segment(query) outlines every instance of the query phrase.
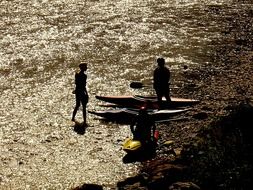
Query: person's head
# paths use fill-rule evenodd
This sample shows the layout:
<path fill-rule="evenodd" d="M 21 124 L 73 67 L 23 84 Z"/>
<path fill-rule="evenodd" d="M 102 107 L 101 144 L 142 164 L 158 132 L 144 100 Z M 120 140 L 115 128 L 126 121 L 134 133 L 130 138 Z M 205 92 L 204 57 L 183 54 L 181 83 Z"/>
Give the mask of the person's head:
<path fill-rule="evenodd" d="M 163 58 L 158 58 L 157 61 L 158 66 L 163 67 L 165 64 L 165 59 Z"/>
<path fill-rule="evenodd" d="M 142 106 L 139 110 L 139 114 L 142 115 L 147 113 L 147 107 L 146 106 Z"/>
<path fill-rule="evenodd" d="M 82 62 L 82 63 L 79 64 L 79 67 L 81 71 L 86 71 L 87 69 L 87 63 Z"/>

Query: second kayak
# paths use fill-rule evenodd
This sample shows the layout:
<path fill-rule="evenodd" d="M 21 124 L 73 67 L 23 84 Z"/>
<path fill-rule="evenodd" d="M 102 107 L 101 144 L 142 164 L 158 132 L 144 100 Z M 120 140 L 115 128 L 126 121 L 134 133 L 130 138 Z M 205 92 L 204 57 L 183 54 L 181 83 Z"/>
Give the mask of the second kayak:
<path fill-rule="evenodd" d="M 158 102 L 156 96 L 137 96 L 139 95 L 134 96 L 128 95 L 130 96 L 102 96 L 96 95 L 95 97 L 99 100 L 109 103 L 115 104 L 121 106 L 133 108 L 139 108 L 148 102 L 148 107 L 151 109 L 156 109 L 160 106 L 158 106 Z M 169 103 L 167 103 L 164 99 L 162 103 L 162 108 L 165 109 L 174 108 L 178 107 L 189 106 L 199 103 L 199 100 L 182 98 L 171 97 L 171 102 Z"/>

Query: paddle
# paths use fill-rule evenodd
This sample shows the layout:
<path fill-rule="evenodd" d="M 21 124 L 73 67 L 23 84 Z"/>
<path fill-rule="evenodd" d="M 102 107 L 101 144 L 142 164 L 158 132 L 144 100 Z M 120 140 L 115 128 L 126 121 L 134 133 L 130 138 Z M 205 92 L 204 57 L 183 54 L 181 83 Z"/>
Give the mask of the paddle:
<path fill-rule="evenodd" d="M 131 88 L 138 89 L 145 87 L 152 87 L 152 85 L 145 85 L 141 82 L 136 81 L 132 82 L 131 81 L 130 86 Z M 175 89 L 180 87 L 169 87 Z"/>
<path fill-rule="evenodd" d="M 136 82 L 131 82 L 130 85 L 131 88 L 140 89 L 138 88 L 149 87 L 153 86 L 151 85 L 144 85 L 143 83 L 135 81 Z"/>

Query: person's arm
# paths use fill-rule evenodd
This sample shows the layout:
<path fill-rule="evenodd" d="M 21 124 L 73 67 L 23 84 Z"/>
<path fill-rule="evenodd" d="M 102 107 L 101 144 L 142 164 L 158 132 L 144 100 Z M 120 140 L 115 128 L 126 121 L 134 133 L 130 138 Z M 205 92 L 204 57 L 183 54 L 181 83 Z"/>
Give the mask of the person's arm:
<path fill-rule="evenodd" d="M 156 68 L 153 73 L 153 88 L 155 89 L 157 85 L 157 83 L 158 73 L 156 72 L 158 72 Z"/>
<path fill-rule="evenodd" d="M 167 67 L 167 71 L 168 83 L 170 86 L 170 80 L 171 74 L 169 69 Z"/>
<path fill-rule="evenodd" d="M 131 132 L 134 133 L 134 127 L 136 122 L 134 118 L 130 126 L 130 128 Z"/>
<path fill-rule="evenodd" d="M 77 84 L 78 73 L 76 71 L 75 76 L 75 84 Z"/>
<path fill-rule="evenodd" d="M 153 137 L 156 129 L 156 127 L 155 120 L 153 115 L 151 115 L 151 121 L 150 121 L 152 124 L 152 135 Z"/>
<path fill-rule="evenodd" d="M 76 94 L 76 89 L 77 81 L 78 73 L 76 71 L 74 80 L 75 84 L 75 88 L 72 92 L 72 94 Z"/>
<path fill-rule="evenodd" d="M 156 129 L 156 125 L 154 121 L 152 131 L 153 131 L 152 135 L 154 136 Z"/>

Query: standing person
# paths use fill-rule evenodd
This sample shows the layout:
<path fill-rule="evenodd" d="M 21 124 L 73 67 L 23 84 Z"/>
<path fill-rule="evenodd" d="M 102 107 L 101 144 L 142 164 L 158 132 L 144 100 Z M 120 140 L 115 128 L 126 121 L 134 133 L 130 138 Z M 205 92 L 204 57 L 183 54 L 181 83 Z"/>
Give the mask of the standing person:
<path fill-rule="evenodd" d="M 171 102 L 170 93 L 170 89 L 169 85 L 170 79 L 170 71 L 165 65 L 165 59 L 163 58 L 158 58 L 157 61 L 158 66 L 157 67 L 154 71 L 153 76 L 153 86 L 156 92 L 158 100 L 159 106 L 161 106 L 162 102 L 162 97 L 165 97 L 167 102 Z"/>
<path fill-rule="evenodd" d="M 88 101 L 89 98 L 88 93 L 86 87 L 87 76 L 85 73 L 85 72 L 87 69 L 87 63 L 83 63 L 79 64 L 80 71 L 79 72 L 75 74 L 75 85 L 76 85 L 74 93 L 75 93 L 76 103 L 73 113 L 72 117 L 72 121 L 75 121 L 75 117 L 78 110 L 80 106 L 80 104 L 82 104 L 83 110 L 83 124 L 86 125 L 86 108 Z"/>

